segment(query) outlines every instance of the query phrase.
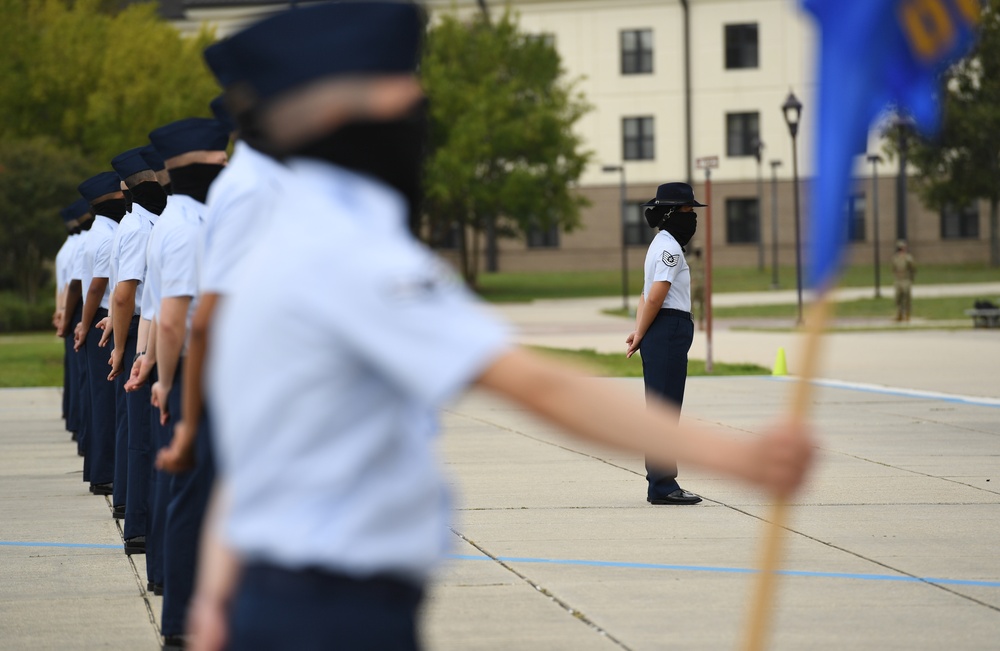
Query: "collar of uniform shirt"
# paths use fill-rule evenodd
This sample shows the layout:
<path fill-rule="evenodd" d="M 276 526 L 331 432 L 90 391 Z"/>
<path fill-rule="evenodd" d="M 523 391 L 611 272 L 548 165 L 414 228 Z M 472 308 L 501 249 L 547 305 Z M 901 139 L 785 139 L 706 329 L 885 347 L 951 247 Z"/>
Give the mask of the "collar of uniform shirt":
<path fill-rule="evenodd" d="M 292 173 L 286 186 L 286 193 L 291 192 L 293 196 L 302 194 L 290 189 L 300 184 L 312 188 L 317 188 L 332 201 L 348 208 L 341 214 L 365 229 L 383 230 L 396 232 L 400 229 L 406 229 L 407 217 L 407 205 L 401 194 L 383 183 L 327 162 L 309 158 L 293 158 L 288 160 L 288 166 Z"/>

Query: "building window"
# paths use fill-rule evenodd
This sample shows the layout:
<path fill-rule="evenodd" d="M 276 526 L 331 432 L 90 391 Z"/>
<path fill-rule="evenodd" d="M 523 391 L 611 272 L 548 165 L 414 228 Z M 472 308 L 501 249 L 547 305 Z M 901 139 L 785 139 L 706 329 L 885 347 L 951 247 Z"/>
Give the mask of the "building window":
<path fill-rule="evenodd" d="M 758 68 L 758 24 L 737 24 L 725 26 L 725 69 L 739 69 Z"/>
<path fill-rule="evenodd" d="M 847 202 L 846 209 L 847 237 L 849 242 L 864 242 L 866 239 L 865 227 L 866 215 L 866 198 L 864 193 L 858 193 L 850 196 Z"/>
<path fill-rule="evenodd" d="M 623 160 L 651 160 L 655 159 L 654 132 L 654 117 L 648 117 L 623 118 Z"/>
<path fill-rule="evenodd" d="M 548 227 L 544 227 L 537 224 L 534 224 L 527 229 L 526 239 L 528 248 L 559 248 L 559 231 L 558 224 L 555 223 Z"/>
<path fill-rule="evenodd" d="M 759 112 L 747 112 L 745 113 L 732 113 L 726 114 L 727 134 L 727 155 L 730 157 L 755 156 L 756 152 L 755 144 L 759 136 Z"/>
<path fill-rule="evenodd" d="M 644 217 L 644 212 L 645 208 L 639 203 L 627 203 L 625 211 L 625 241 L 626 245 L 635 246 L 648 246 L 658 232 L 656 229 L 650 228 Z"/>
<path fill-rule="evenodd" d="M 652 30 L 646 29 L 644 30 L 625 30 L 621 32 L 621 74 L 647 74 L 653 72 L 653 45 Z"/>
<path fill-rule="evenodd" d="M 726 199 L 726 233 L 727 243 L 734 244 L 759 243 L 759 217 L 758 202 L 756 198 Z"/>
<path fill-rule="evenodd" d="M 978 205 L 974 203 L 960 209 L 950 206 L 945 206 L 941 212 L 941 239 L 977 239 L 979 235 L 979 214 Z"/>

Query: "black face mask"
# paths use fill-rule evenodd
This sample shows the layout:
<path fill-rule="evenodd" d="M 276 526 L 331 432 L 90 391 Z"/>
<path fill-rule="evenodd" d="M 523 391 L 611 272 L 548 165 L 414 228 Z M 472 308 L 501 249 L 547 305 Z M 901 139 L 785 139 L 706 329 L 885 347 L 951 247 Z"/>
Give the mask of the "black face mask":
<path fill-rule="evenodd" d="M 89 231 L 92 226 L 94 221 L 92 216 L 87 215 L 86 221 L 81 223 L 78 227 L 78 232 L 80 233 L 84 232 Z"/>
<path fill-rule="evenodd" d="M 128 210 L 129 206 L 124 198 L 119 199 L 112 199 L 93 205 L 94 214 L 107 217 L 119 223 Z"/>
<path fill-rule="evenodd" d="M 131 190 L 126 189 L 122 191 L 127 207 L 127 212 L 131 213 L 134 200 Z"/>
<path fill-rule="evenodd" d="M 402 194 L 408 204 L 410 229 L 416 234 L 419 224 L 422 199 L 422 176 L 428 123 L 426 102 L 422 102 L 403 117 L 390 121 L 359 121 L 348 124 L 318 141 L 302 147 L 293 153 L 302 156 L 322 159 L 349 170 L 373 177 L 390 186 Z"/>
<path fill-rule="evenodd" d="M 134 186 L 131 191 L 134 201 L 145 209 L 154 214 L 160 215 L 167 204 L 167 194 L 163 187 L 157 182 L 153 181 L 144 181 Z"/>
<path fill-rule="evenodd" d="M 663 225 L 662 228 L 672 235 L 682 247 L 686 246 L 694 235 L 697 229 L 697 214 L 693 212 L 674 212 L 666 221 Z"/>
<path fill-rule="evenodd" d="M 205 203 L 210 185 L 223 169 L 224 165 L 201 163 L 194 163 L 186 166 L 170 169 L 171 183 L 176 194 L 189 196 L 200 202 Z"/>
<path fill-rule="evenodd" d="M 172 182 L 168 182 L 168 183 L 162 186 L 165 192 L 168 196 L 173 195 L 173 184 Z"/>

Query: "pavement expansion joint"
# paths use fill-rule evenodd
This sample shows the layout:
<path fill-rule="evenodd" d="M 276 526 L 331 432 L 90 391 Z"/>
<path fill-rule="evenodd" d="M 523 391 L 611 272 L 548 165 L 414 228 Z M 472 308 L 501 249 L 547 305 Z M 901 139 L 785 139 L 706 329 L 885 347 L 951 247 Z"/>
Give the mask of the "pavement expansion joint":
<path fill-rule="evenodd" d="M 540 584 L 518 571 L 514 567 L 452 527 L 452 532 L 462 540 L 517 577 L 564 610 L 568 614 L 585 625 L 598 634 L 612 642 L 617 646 L 625 651 L 632 651 L 632 649 L 619 639 L 587 617 L 585 613 L 573 607 Z"/>
<path fill-rule="evenodd" d="M 143 600 L 147 613 L 150 622 L 158 639 L 162 636 L 159 628 L 150 598 L 150 594 L 145 588 L 145 584 L 137 567 L 133 555 L 126 554 L 127 561 L 131 568 L 133 576 Z M 115 524 L 123 543 L 122 550 L 124 554 L 124 544 L 123 521 L 119 520 L 115 520 Z"/>
<path fill-rule="evenodd" d="M 833 543 L 789 527 L 783 527 L 784 531 L 854 557 L 931 587 L 936 588 L 959 598 L 979 605 L 1000 613 L 1000 607 L 986 602 L 936 582 L 934 579 L 919 576 L 907 571 L 893 566 L 860 553 L 845 548 Z M 771 525 L 770 521 L 763 517 L 752 514 L 736 507 L 729 507 Z"/>

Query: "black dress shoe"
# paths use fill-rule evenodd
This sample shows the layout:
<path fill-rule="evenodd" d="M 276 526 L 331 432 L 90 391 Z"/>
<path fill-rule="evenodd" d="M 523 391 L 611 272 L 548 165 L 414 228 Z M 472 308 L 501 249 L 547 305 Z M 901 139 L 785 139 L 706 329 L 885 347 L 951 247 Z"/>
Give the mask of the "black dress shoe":
<path fill-rule="evenodd" d="M 124 504 L 119 506 L 113 506 L 113 518 L 116 520 L 123 520 L 125 517 L 125 508 Z"/>
<path fill-rule="evenodd" d="M 146 543 L 144 535 L 131 538 L 124 540 L 124 550 L 126 555 L 139 554 L 146 554 Z"/>
<path fill-rule="evenodd" d="M 157 596 L 162 596 L 164 591 L 164 587 L 163 584 L 154 584 L 153 587 L 153 594 Z"/>
<path fill-rule="evenodd" d="M 153 582 L 149 581 L 147 583 L 146 590 L 147 592 L 151 593 L 155 590 L 154 589 L 155 584 Z"/>
<path fill-rule="evenodd" d="M 654 505 L 691 505 L 696 504 L 702 501 L 702 497 L 679 488 L 665 496 L 655 497 L 647 497 L 647 501 Z"/>
<path fill-rule="evenodd" d="M 166 636 L 164 638 L 163 651 L 184 651 L 185 647 L 185 639 L 181 636 Z"/>
<path fill-rule="evenodd" d="M 113 485 L 110 483 L 106 483 L 104 484 L 90 484 L 90 493 L 97 495 L 113 495 Z"/>

